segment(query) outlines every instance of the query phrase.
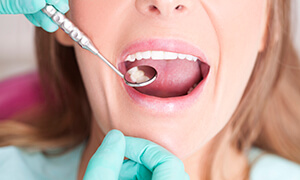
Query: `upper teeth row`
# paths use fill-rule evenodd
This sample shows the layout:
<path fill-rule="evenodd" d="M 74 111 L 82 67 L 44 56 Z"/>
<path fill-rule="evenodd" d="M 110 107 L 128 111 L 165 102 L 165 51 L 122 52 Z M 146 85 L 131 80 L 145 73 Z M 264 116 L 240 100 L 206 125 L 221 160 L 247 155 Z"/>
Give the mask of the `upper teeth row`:
<path fill-rule="evenodd" d="M 186 59 L 192 61 L 197 61 L 198 58 L 194 56 L 185 54 L 176 53 L 172 52 L 158 51 L 146 51 L 144 52 L 138 52 L 134 54 L 128 55 L 125 61 L 128 61 L 133 62 L 136 60 L 146 59 L 159 60 L 167 60 L 182 59 Z"/>

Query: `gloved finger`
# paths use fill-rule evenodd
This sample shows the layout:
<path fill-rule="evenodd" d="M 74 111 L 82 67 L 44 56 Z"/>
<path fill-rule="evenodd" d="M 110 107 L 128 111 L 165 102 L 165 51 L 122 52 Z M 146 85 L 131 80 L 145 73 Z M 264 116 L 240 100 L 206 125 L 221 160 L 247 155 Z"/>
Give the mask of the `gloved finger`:
<path fill-rule="evenodd" d="M 34 19 L 38 22 L 43 29 L 49 32 L 55 32 L 58 28 L 58 26 L 46 15 L 41 11 L 38 12 L 34 14 L 32 14 Z"/>
<path fill-rule="evenodd" d="M 0 0 L 0 14 L 30 14 L 35 13 L 42 9 L 46 4 L 45 0 Z"/>
<path fill-rule="evenodd" d="M 141 180 L 139 179 L 146 180 L 151 180 L 152 178 L 152 172 L 151 172 L 143 165 L 129 159 L 125 160 L 124 159 L 123 165 L 122 165 L 119 177 L 119 180 L 129 180 L 136 179 Z"/>
<path fill-rule="evenodd" d="M 121 167 L 123 162 L 125 150 L 125 141 L 124 136 L 120 131 L 116 130 L 111 130 L 106 136 L 103 141 L 101 145 L 92 157 L 89 162 L 84 178 L 84 180 L 108 179 L 111 180 L 118 179 Z"/>
<path fill-rule="evenodd" d="M 125 157 L 126 157 L 138 163 L 142 164 L 152 172 L 152 180 L 163 180 L 167 179 L 180 180 L 185 180 L 190 178 L 185 171 L 184 166 L 181 160 L 171 153 L 164 148 L 150 141 L 144 139 L 131 137 L 125 137 L 126 142 L 126 146 Z"/>
<path fill-rule="evenodd" d="M 53 5 L 57 4 L 60 0 L 46 0 L 46 3 L 49 4 Z"/>
<path fill-rule="evenodd" d="M 32 14 L 26 14 L 25 17 L 33 24 L 38 27 L 42 27 L 41 26 L 34 18 Z"/>
<path fill-rule="evenodd" d="M 59 11 L 64 14 L 69 10 L 69 6 L 68 2 L 69 4 L 68 0 L 46 0 L 47 4 L 51 4 L 52 5 Z"/>

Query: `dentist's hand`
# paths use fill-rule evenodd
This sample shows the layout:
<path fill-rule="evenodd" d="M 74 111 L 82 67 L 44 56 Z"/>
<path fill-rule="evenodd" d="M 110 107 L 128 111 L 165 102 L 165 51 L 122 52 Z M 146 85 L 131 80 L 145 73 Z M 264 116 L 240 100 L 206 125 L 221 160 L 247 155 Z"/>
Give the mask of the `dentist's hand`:
<path fill-rule="evenodd" d="M 52 22 L 53 21 L 40 10 L 45 7 L 47 2 L 47 4 L 49 4 L 53 5 L 56 9 L 63 13 L 66 13 L 69 9 L 68 0 L 0 0 L 0 14 L 24 14 L 28 20 L 36 26 L 41 27 L 45 30 L 49 32 L 53 32 L 57 30 L 58 26 Z"/>
<path fill-rule="evenodd" d="M 184 171 L 184 167 L 182 161 L 162 147 L 154 143 L 144 139 L 129 137 L 125 137 L 119 130 L 111 130 L 106 136 L 101 145 L 91 159 L 85 173 L 84 180 L 96 180 L 100 179 L 111 180 L 129 180 L 133 179 L 160 180 L 188 180 L 189 178 L 188 174 Z M 130 159 L 124 160 L 124 156 Z"/>

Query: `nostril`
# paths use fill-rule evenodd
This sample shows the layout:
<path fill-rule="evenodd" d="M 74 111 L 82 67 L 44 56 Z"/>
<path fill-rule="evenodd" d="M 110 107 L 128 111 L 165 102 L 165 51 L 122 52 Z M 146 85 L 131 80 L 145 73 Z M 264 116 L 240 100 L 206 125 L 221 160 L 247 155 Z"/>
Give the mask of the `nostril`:
<path fill-rule="evenodd" d="M 178 7 L 177 5 L 175 9 L 178 10 L 182 10 L 183 9 L 183 5 L 178 5 Z"/>
<path fill-rule="evenodd" d="M 184 5 L 178 4 L 174 6 L 174 3 L 173 5 L 161 4 L 146 4 L 148 5 L 143 7 L 142 9 L 146 10 L 142 12 L 147 12 L 151 14 L 155 14 L 158 15 L 160 14 L 164 16 L 168 16 L 175 12 L 176 11 L 177 13 L 182 12 L 184 11 L 186 7 Z M 138 2 L 140 2 L 139 0 Z"/>
<path fill-rule="evenodd" d="M 150 7 L 149 5 L 149 10 L 152 11 L 157 11 L 158 9 L 155 5 L 151 5 Z"/>

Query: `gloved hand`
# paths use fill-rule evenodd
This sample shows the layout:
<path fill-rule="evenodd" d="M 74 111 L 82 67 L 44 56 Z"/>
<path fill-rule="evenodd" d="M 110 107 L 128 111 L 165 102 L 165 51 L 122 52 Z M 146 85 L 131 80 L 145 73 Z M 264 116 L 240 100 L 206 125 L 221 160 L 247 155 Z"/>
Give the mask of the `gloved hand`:
<path fill-rule="evenodd" d="M 24 14 L 28 20 L 36 26 L 41 27 L 45 30 L 49 32 L 53 32 L 57 30 L 58 26 L 54 23 L 53 23 L 51 19 L 40 10 L 45 7 L 47 2 L 47 4 L 49 4 L 53 5 L 57 10 L 63 13 L 66 13 L 69 9 L 68 0 L 0 0 L 0 14 Z"/>
<path fill-rule="evenodd" d="M 96 152 L 90 160 L 87 169 L 85 173 L 84 180 L 96 180 L 100 179 L 111 180 L 129 180 L 133 179 L 158 180 L 188 180 L 189 178 L 188 174 L 184 171 L 184 167 L 182 161 L 161 146 L 147 140 L 133 137 L 125 137 L 119 130 L 111 130 L 106 136 L 103 141 L 103 142 Z M 124 156 L 130 159 L 124 160 Z"/>

